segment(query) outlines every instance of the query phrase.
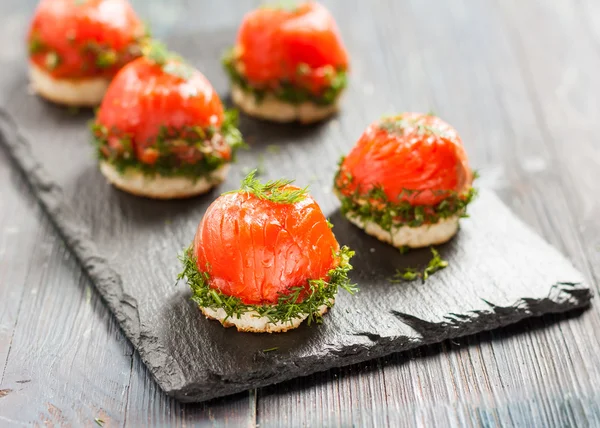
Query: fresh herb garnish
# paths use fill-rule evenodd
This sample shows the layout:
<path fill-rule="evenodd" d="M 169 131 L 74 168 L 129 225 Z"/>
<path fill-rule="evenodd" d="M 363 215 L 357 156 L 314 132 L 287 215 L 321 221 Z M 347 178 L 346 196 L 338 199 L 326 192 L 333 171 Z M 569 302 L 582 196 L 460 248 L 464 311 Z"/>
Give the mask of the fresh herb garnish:
<path fill-rule="evenodd" d="M 275 2 L 261 5 L 260 8 L 263 9 L 280 9 L 285 10 L 291 12 L 295 12 L 298 7 L 298 3 L 294 0 L 280 0 L 277 2 Z"/>
<path fill-rule="evenodd" d="M 188 64 L 183 62 L 170 62 L 163 65 L 162 70 L 166 73 L 180 78 L 186 80 L 190 79 L 194 73 L 194 68 Z"/>
<path fill-rule="evenodd" d="M 154 40 L 145 45 L 142 50 L 143 55 L 151 61 L 158 65 L 163 65 L 170 59 L 175 55 L 170 52 L 164 44 L 158 41 Z"/>
<path fill-rule="evenodd" d="M 133 143 L 129 136 L 111 132 L 107 128 L 96 122 L 91 123 L 91 128 L 99 160 L 107 162 L 123 174 L 130 170 L 142 172 L 145 176 L 180 176 L 195 179 L 204 178 L 211 179 L 211 173 L 225 164 L 235 160 L 235 152 L 245 145 L 240 132 L 236 127 L 237 119 L 237 112 L 227 111 L 224 116 L 224 120 L 220 128 L 213 127 L 203 128 L 198 126 L 175 129 L 162 128 L 152 144 L 146 148 L 157 153 L 157 160 L 152 164 L 140 162 L 136 156 Z M 215 149 L 215 144 L 220 145 L 224 143 L 231 147 L 232 155 L 230 159 L 223 158 Z M 194 161 L 186 163 L 175 151 L 186 151 Z M 114 142 L 115 137 L 118 141 L 117 147 L 109 144 L 109 139 Z"/>
<path fill-rule="evenodd" d="M 253 170 L 242 180 L 240 189 L 226 193 L 249 193 L 260 199 L 282 204 L 293 204 L 304 200 L 308 193 L 308 186 L 300 189 L 286 187 L 295 181 L 293 180 L 280 179 L 278 180 L 271 180 L 264 184 L 256 178 L 257 170 Z"/>
<path fill-rule="evenodd" d="M 341 210 L 344 215 L 354 217 L 364 223 L 373 222 L 386 231 L 390 231 L 394 228 L 406 226 L 417 227 L 427 224 L 434 224 L 441 220 L 457 215 L 461 217 L 467 217 L 467 207 L 477 195 L 477 189 L 472 187 L 464 193 L 460 194 L 453 191 L 433 191 L 438 195 L 444 196 L 443 200 L 435 205 L 412 205 L 408 200 L 401 200 L 406 196 L 416 196 L 422 191 L 405 189 L 400 194 L 395 201 L 390 200 L 381 186 L 376 186 L 364 193 L 360 192 L 359 187 L 349 192 L 348 187 L 354 179 L 351 175 L 344 173 L 339 167 L 334 183 L 335 192 L 341 202 Z"/>
<path fill-rule="evenodd" d="M 104 424 L 104 420 L 103 420 L 99 418 L 94 418 L 95 423 L 102 428 Z"/>
<path fill-rule="evenodd" d="M 443 130 L 426 124 L 421 123 L 420 118 L 406 118 L 402 115 L 387 117 L 382 118 L 379 123 L 379 127 L 385 130 L 389 133 L 394 133 L 401 136 L 406 135 L 407 131 L 414 130 L 422 135 L 433 135 L 441 137 L 448 137 L 447 133 Z"/>
<path fill-rule="evenodd" d="M 47 69 L 51 71 L 56 69 L 59 65 L 61 61 L 59 54 L 53 51 L 51 51 L 46 54 L 45 61 L 45 66 Z"/>
<path fill-rule="evenodd" d="M 357 291 L 356 285 L 351 284 L 348 274 L 352 267 L 348 261 L 355 253 L 346 247 L 341 248 L 336 257 L 339 261 L 339 265 L 328 272 L 328 281 L 321 279 L 308 279 L 306 284 L 290 288 L 288 294 L 281 294 L 276 304 L 255 305 L 243 303 L 239 298 L 226 295 L 217 290 L 210 287 L 210 274 L 198 270 L 196 261 L 191 248 L 186 249 L 180 258 L 183 265 L 183 270 L 178 276 L 178 280 L 186 278 L 188 283 L 192 290 L 192 300 L 201 307 L 216 309 L 222 308 L 228 317 L 241 317 L 245 312 L 255 311 L 260 316 L 267 317 L 271 323 L 280 322 L 284 323 L 291 322 L 297 318 L 307 315 L 308 324 L 321 322 L 323 317 L 319 313 L 319 308 L 324 305 L 328 307 L 332 307 L 339 287 L 352 294 Z"/>
<path fill-rule="evenodd" d="M 280 348 L 277 347 L 274 347 L 270 348 L 262 350 L 263 353 L 271 352 L 276 351 Z"/>
<path fill-rule="evenodd" d="M 160 66 L 164 72 L 180 78 L 184 80 L 188 80 L 193 76 L 195 69 L 184 60 L 177 54 L 169 51 L 163 43 L 154 40 L 145 44 L 142 49 L 143 55 L 151 61 Z"/>
<path fill-rule="evenodd" d="M 423 283 L 432 275 L 436 272 L 447 267 L 448 266 L 448 262 L 442 259 L 439 253 L 435 248 L 430 247 L 433 256 L 431 260 L 429 261 L 427 267 L 422 272 L 414 268 L 406 268 L 402 271 L 398 270 L 394 276 L 390 280 L 390 282 L 395 283 L 406 281 L 413 281 L 419 279 L 421 279 Z"/>
<path fill-rule="evenodd" d="M 29 42 L 28 50 L 30 55 L 34 55 L 42 52 L 45 51 L 46 47 L 42 40 L 37 32 L 33 32 L 30 37 Z"/>
<path fill-rule="evenodd" d="M 345 70 L 336 70 L 332 69 L 329 85 L 325 90 L 318 94 L 316 94 L 290 81 L 286 80 L 278 82 L 277 87 L 272 89 L 259 88 L 252 85 L 245 78 L 238 70 L 236 66 L 236 55 L 235 48 L 231 48 L 225 52 L 222 61 L 225 69 L 232 83 L 236 85 L 246 92 L 253 95 L 257 103 L 262 102 L 267 95 L 271 95 L 284 102 L 296 105 L 306 102 L 310 102 L 322 106 L 327 106 L 333 104 L 347 85 L 347 75 Z M 310 72 L 306 64 L 298 66 L 297 74 L 302 75 Z"/>
<path fill-rule="evenodd" d="M 101 50 L 97 53 L 96 60 L 96 66 L 103 69 L 108 68 L 113 66 L 117 63 L 119 58 L 117 54 L 114 50 L 110 49 Z"/>

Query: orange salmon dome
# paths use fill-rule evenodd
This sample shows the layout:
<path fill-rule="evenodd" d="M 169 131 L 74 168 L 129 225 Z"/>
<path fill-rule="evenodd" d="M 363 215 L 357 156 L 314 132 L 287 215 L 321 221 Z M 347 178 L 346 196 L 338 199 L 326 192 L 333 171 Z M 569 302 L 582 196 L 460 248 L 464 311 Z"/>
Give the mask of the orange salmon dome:
<path fill-rule="evenodd" d="M 347 85 L 348 55 L 342 41 L 336 24 L 330 13 L 319 3 L 311 1 L 292 7 L 287 6 L 262 7 L 247 14 L 240 27 L 234 47 L 227 52 L 222 61 L 231 81 L 231 99 L 238 108 L 249 116 L 282 123 L 288 122 L 313 123 L 326 119 L 338 111 L 342 93 Z"/>
<path fill-rule="evenodd" d="M 136 156 L 141 162 L 152 164 L 161 149 L 155 146 L 158 138 L 179 137 L 186 139 L 186 134 L 200 134 L 206 129 L 212 127 L 219 129 L 224 121 L 224 110 L 219 97 L 207 79 L 197 70 L 177 59 L 166 59 L 162 63 L 143 57 L 132 62 L 121 70 L 111 84 L 98 111 L 97 124 L 105 127 L 109 134 L 119 137 L 128 137 L 131 141 Z M 215 149 L 225 158 L 229 159 L 231 151 L 222 139 L 216 142 Z M 186 155 L 188 149 L 176 143 L 171 148 Z M 189 135 L 194 139 L 202 135 Z"/>
<path fill-rule="evenodd" d="M 30 61 L 55 78 L 82 79 L 93 77 L 111 77 L 124 65 L 141 54 L 140 45 L 146 37 L 144 26 L 126 0 L 41 0 L 36 10 L 28 35 Z"/>
<path fill-rule="evenodd" d="M 277 87 L 281 81 L 291 81 L 317 92 L 329 84 L 328 78 L 338 71 L 345 71 L 348 67 L 348 56 L 340 36 L 336 23 L 326 8 L 315 2 L 307 2 L 292 8 L 261 8 L 251 12 L 246 15 L 239 30 L 236 43 L 237 58 L 239 70 L 253 86 L 268 88 Z"/>
<path fill-rule="evenodd" d="M 384 118 L 373 123 L 367 128 L 355 146 L 341 164 L 335 183 L 338 192 L 347 197 L 361 198 L 373 192 L 382 191 L 390 203 L 406 202 L 412 205 L 435 206 L 450 196 L 466 194 L 471 187 L 473 177 L 462 142 L 456 130 L 437 116 L 414 113 L 404 113 L 393 117 Z"/>
<path fill-rule="evenodd" d="M 244 145 L 240 132 L 236 127 L 237 113 L 225 112 L 217 94 L 206 78 L 197 70 L 159 43 L 155 42 L 145 47 L 145 56 L 135 60 L 123 68 L 112 81 L 98 111 L 92 130 L 97 149 L 101 171 L 112 184 L 121 189 L 137 195 L 160 199 L 169 199 L 195 196 L 205 192 L 224 180 L 237 148 Z"/>
<path fill-rule="evenodd" d="M 334 181 L 334 190 L 342 202 L 341 211 L 347 219 L 371 235 L 400 249 L 425 247 L 444 243 L 451 239 L 459 230 L 459 220 L 466 215 L 466 209 L 477 193 L 472 186 L 473 174 L 468 164 L 467 157 L 458 133 L 449 124 L 430 114 L 405 113 L 392 117 L 387 117 L 370 124 L 348 156 L 342 159 Z"/>
<path fill-rule="evenodd" d="M 281 203 L 262 198 L 248 192 L 223 194 L 209 207 L 198 228 L 193 245 L 198 270 L 209 273 L 209 286 L 228 296 L 239 298 L 245 304 L 276 304 L 281 296 L 293 293 L 299 286 L 303 291 L 298 295 L 301 300 L 309 290 L 309 280 L 327 280 L 329 271 L 337 267 L 339 262 L 336 255 L 340 248 L 319 206 L 308 194 L 291 203 Z M 286 192 L 303 192 L 299 188 L 289 185 L 281 189 Z"/>

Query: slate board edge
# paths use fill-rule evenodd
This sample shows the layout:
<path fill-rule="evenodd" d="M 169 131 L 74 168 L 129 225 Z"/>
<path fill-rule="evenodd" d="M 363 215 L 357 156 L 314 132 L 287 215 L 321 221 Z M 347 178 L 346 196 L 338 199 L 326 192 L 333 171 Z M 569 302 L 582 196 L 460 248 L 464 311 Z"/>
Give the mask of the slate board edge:
<path fill-rule="evenodd" d="M 231 388 L 225 393 L 215 394 L 212 389 L 205 390 L 198 384 L 171 385 L 161 379 L 161 375 L 180 371 L 163 352 L 153 356 L 151 332 L 142 332 L 138 313 L 136 299 L 123 293 L 122 282 L 118 273 L 112 269 L 106 259 L 98 255 L 94 244 L 84 224 L 77 221 L 77 216 L 63 203 L 61 187 L 51 180 L 41 164 L 33 157 L 29 144 L 8 112 L 0 109 L 0 139 L 24 175 L 32 190 L 62 238 L 90 278 L 117 319 L 124 333 L 135 347 L 162 389 L 168 394 L 184 402 L 194 402 L 203 401 L 277 383 L 337 367 L 350 365 L 452 338 L 463 336 L 512 324 L 525 318 L 553 312 L 563 312 L 589 305 L 593 293 L 587 288 L 573 288 L 573 293 L 561 288 L 559 296 L 570 296 L 565 303 L 560 304 L 549 297 L 531 304 L 523 301 L 517 302 L 512 306 L 520 307 L 519 316 L 513 316 L 509 321 L 498 318 L 494 309 L 477 316 L 479 324 L 473 323 L 470 329 L 444 335 L 431 337 L 419 342 L 411 341 L 404 337 L 393 339 L 384 338 L 387 342 L 383 347 L 380 342 L 376 352 L 371 352 L 372 346 L 361 347 L 358 352 L 351 348 L 346 355 L 326 359 L 326 364 L 319 362 L 318 369 L 312 369 L 307 365 L 295 363 L 292 368 L 287 363 L 284 367 L 278 366 L 276 360 L 269 360 L 273 375 L 261 378 L 242 379 L 238 382 L 228 379 L 223 379 Z M 382 338 L 369 338 L 374 344 Z M 402 319 L 409 325 L 410 320 Z M 551 289 L 561 284 L 553 284 Z M 573 287 L 582 284 L 569 284 Z"/>
<path fill-rule="evenodd" d="M 422 336 L 424 340 L 411 340 L 407 337 L 401 336 L 395 338 L 381 337 L 375 337 L 365 334 L 371 342 L 371 346 L 358 347 L 359 353 L 352 349 L 348 349 L 348 354 L 337 358 L 328 357 L 320 361 L 311 360 L 312 365 L 320 367 L 316 370 L 310 370 L 310 363 L 306 364 L 301 360 L 297 361 L 291 366 L 287 364 L 278 364 L 276 359 L 270 358 L 265 366 L 269 368 L 268 372 L 262 373 L 267 378 L 263 380 L 252 379 L 247 383 L 239 382 L 239 388 L 232 388 L 227 394 L 216 394 L 213 389 L 202 390 L 202 386 L 190 385 L 184 389 L 174 390 L 165 390 L 165 392 L 183 402 L 192 402 L 205 401 L 242 392 L 251 389 L 263 387 L 297 378 L 308 376 L 334 368 L 348 366 L 437 343 L 450 339 L 468 336 L 517 323 L 527 318 L 542 316 L 546 314 L 567 312 L 575 309 L 589 307 L 594 292 L 579 283 L 560 283 L 552 285 L 550 289 L 558 286 L 560 293 L 554 300 L 549 297 L 545 299 L 537 300 L 532 304 L 524 300 L 520 300 L 507 307 L 501 307 L 490 305 L 491 310 L 474 315 L 469 329 L 459 330 L 448 330 L 442 323 L 429 325 L 430 330 L 434 330 L 437 326 L 441 332 L 452 332 L 448 334 Z M 505 309 L 512 314 L 509 318 L 497 317 L 498 313 Z M 213 376 L 218 377 L 229 385 L 237 384 L 230 379 L 223 378 L 214 372 Z M 567 300 L 568 304 L 560 303 L 563 298 Z M 404 318 L 404 314 L 396 313 L 399 318 Z M 516 316 L 514 310 L 509 308 L 518 308 Z M 277 355 L 269 353 L 271 357 Z M 277 378 L 280 373 L 285 374 Z M 417 327 L 413 324 L 406 322 L 412 326 Z"/>

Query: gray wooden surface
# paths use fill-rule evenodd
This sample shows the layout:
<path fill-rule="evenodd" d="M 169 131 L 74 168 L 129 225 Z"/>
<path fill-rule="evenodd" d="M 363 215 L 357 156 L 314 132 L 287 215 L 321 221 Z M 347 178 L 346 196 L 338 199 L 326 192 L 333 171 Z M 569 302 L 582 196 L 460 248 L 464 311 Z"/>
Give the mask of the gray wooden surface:
<path fill-rule="evenodd" d="M 96 426 L 94 418 L 105 420 L 105 426 L 187 425 L 333 426 L 434 425 L 537 426 L 600 426 L 600 312 L 596 306 L 584 313 L 532 319 L 512 327 L 278 385 L 199 405 L 182 405 L 162 395 L 90 283 L 54 231 L 5 153 L 0 149 L 0 426 L 43 424 Z M 326 2 L 338 19 L 344 37 L 360 41 L 369 63 L 354 64 L 357 75 L 364 66 L 392 70 L 397 79 L 364 85 L 365 106 L 353 106 L 362 123 L 370 102 L 387 86 L 393 95 L 390 110 L 434 110 L 460 130 L 474 165 L 482 171 L 482 185 L 495 189 L 508 205 L 575 264 L 597 291 L 600 274 L 600 109 L 600 3 L 594 0 L 454 0 L 450 2 L 414 0 L 342 0 Z M 232 28 L 255 2 L 234 0 L 206 2 L 206 13 L 186 21 L 186 7 L 169 7 L 169 2 L 137 0 L 135 5 L 160 33 L 167 34 L 170 25 L 184 25 L 192 32 Z M 0 67 L 22 54 L 21 41 L 34 1 L 2 0 L 0 36 L 5 42 L 0 53 Z M 350 140 L 357 137 L 356 129 L 341 130 Z M 2 103 L 10 109 L 10 94 L 2 93 Z"/>

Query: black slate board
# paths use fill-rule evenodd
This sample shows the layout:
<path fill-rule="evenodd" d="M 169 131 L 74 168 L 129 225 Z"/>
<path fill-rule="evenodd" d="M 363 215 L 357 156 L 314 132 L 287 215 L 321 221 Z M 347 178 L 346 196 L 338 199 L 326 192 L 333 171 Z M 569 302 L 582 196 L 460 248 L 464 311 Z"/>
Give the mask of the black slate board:
<path fill-rule="evenodd" d="M 0 113 L 0 128 L 3 143 L 26 174 L 34 190 L 67 242 L 88 272 L 124 330 L 165 392 L 185 401 L 201 401 L 372 358 L 407 349 L 516 322 L 525 317 L 566 310 L 587 305 L 592 295 L 570 263 L 522 224 L 491 192 L 485 191 L 471 209 L 472 218 L 465 220 L 457 238 L 439 249 L 451 265 L 424 283 L 390 285 L 387 281 L 396 268 L 425 264 L 430 255 L 426 249 L 401 256 L 397 251 L 369 237 L 343 219 L 330 189 L 337 158 L 351 147 L 369 121 L 383 112 L 376 99 L 364 99 L 360 80 L 374 81 L 358 63 L 342 114 L 332 121 L 313 127 L 281 126 L 244 119 L 241 127 L 253 149 L 243 154 L 226 183 L 209 195 L 187 201 L 159 202 L 137 198 L 120 192 L 107 185 L 95 167 L 86 124 L 92 114 L 86 111 L 75 115 L 27 94 L 24 63 L 13 64 L 3 82 L 9 109 Z M 323 325 L 298 329 L 283 335 L 255 335 L 222 328 L 219 324 L 204 319 L 189 299 L 189 293 L 184 285 L 174 286 L 174 279 L 180 268 L 175 255 L 189 243 L 205 208 L 219 193 L 236 187 L 245 171 L 263 163 L 269 179 L 284 176 L 296 178 L 300 185 L 311 184 L 312 193 L 335 225 L 337 239 L 356 250 L 353 278 L 361 287 L 361 292 L 353 297 L 342 293 Z M 185 55 L 207 75 L 221 93 L 226 93 L 226 83 L 218 62 L 219 53 L 233 40 L 233 31 L 203 37 L 196 34 L 169 40 L 170 45 Z M 270 144 L 278 144 L 279 152 L 267 149 Z M 354 129 L 356 133 L 348 136 L 343 130 Z M 266 353 L 262 351 L 274 347 L 278 350 Z"/>

